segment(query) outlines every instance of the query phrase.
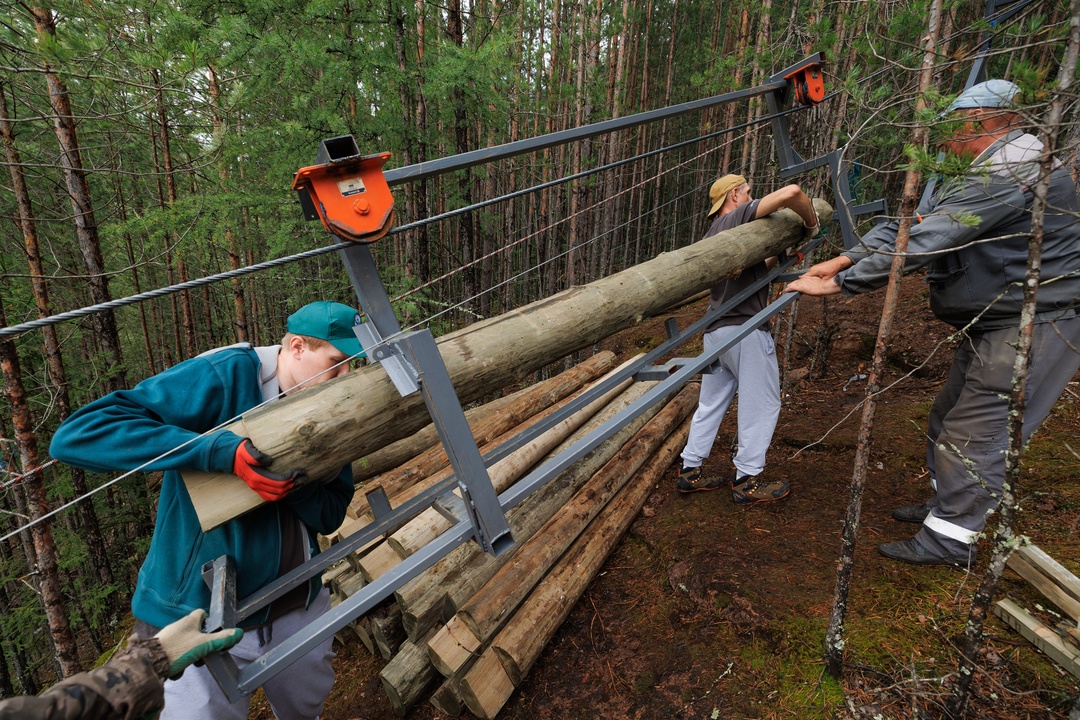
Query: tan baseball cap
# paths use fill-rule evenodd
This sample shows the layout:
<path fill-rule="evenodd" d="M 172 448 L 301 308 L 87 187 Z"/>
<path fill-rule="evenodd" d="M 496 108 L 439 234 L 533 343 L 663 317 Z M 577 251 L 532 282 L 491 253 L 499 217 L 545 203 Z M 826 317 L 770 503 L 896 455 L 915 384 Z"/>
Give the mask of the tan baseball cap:
<path fill-rule="evenodd" d="M 714 181 L 710 189 L 709 197 L 712 204 L 711 208 L 708 214 L 710 216 L 716 213 L 723 204 L 730 191 L 746 183 L 746 179 L 742 175 L 728 174 Z"/>

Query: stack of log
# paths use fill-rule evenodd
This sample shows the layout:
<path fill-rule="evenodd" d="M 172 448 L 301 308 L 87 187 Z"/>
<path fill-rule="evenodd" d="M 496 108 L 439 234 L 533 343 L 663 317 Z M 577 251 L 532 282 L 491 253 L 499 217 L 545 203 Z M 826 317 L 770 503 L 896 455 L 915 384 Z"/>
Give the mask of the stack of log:
<path fill-rule="evenodd" d="M 507 515 L 516 545 L 497 559 L 469 541 L 398 590 L 395 596 L 337 635 L 342 642 L 358 640 L 388 661 L 380 677 L 396 713 L 403 716 L 424 698 L 454 717 L 468 710 L 481 718 L 494 717 L 520 683 L 610 553 L 684 443 L 697 397 L 696 384 L 666 397 L 525 500 Z M 466 413 L 480 451 L 488 453 L 571 400 L 606 373 L 614 372 L 615 356 L 603 351 L 560 375 Z M 655 384 L 627 381 L 490 467 L 489 474 L 499 493 L 610 418 Z M 395 506 L 448 476 L 449 462 L 433 431 L 425 431 L 368 456 L 356 471 L 365 491 L 382 486 Z M 336 603 L 351 595 L 451 527 L 442 515 L 431 509 L 347 558 L 324 575 Z M 331 544 L 359 530 L 372 519 L 361 491 L 350 509 L 350 518 L 326 541 Z"/>

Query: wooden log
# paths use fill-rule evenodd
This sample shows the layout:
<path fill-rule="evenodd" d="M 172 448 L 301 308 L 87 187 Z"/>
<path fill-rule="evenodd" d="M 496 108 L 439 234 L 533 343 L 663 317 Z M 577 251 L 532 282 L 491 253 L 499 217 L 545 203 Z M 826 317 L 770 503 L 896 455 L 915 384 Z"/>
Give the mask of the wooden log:
<path fill-rule="evenodd" d="M 396 602 L 387 602 L 368 614 L 372 637 L 379 652 L 385 659 L 389 660 L 398 652 L 403 642 L 407 639 L 403 628 L 400 609 Z"/>
<path fill-rule="evenodd" d="M 527 472 L 538 460 L 622 392 L 632 381 L 627 379 L 583 408 L 488 468 L 489 478 L 497 494 L 503 492 Z M 434 508 L 427 508 L 393 533 L 386 543 L 401 561 L 452 527 L 452 523 Z M 360 560 L 363 573 L 370 581 L 382 575 L 395 565 L 389 552 L 380 547 Z M 452 491 L 460 497 L 460 490 Z M 369 562 L 373 555 L 377 556 Z"/>
<path fill-rule="evenodd" d="M 510 487 L 552 450 L 559 445 L 574 431 L 626 389 L 633 382 L 628 379 L 576 412 L 488 468 L 489 477 L 498 495 Z M 422 521 L 420 516 L 390 536 L 387 541 L 403 559 L 408 557 L 451 527 L 451 522 L 432 508 L 421 514 L 429 516 Z"/>
<path fill-rule="evenodd" d="M 431 450 L 442 443 L 432 423 L 414 434 L 407 436 L 352 462 L 354 480 L 358 485 L 410 462 Z M 466 420 L 471 427 L 518 398 L 529 388 L 524 388 L 513 393 L 499 397 L 487 403 L 465 410 Z"/>
<path fill-rule="evenodd" d="M 385 536 L 375 538 L 347 556 L 356 566 L 369 582 L 380 576 L 400 562 L 400 554 L 386 543 Z M 523 431 L 572 400 L 573 395 L 547 408 L 479 448 L 482 455 L 491 452 Z M 450 477 L 454 472 L 451 467 L 446 467 L 433 475 L 403 489 L 391 498 L 392 505 L 399 506 Z M 341 537 L 346 537 L 363 529 L 373 521 L 373 515 L 368 510 L 355 520 L 348 521 L 335 533 Z M 431 514 L 422 511 L 418 514 L 419 522 L 425 522 L 432 518 Z M 415 518 L 406 518 L 401 525 L 411 522 Z M 397 531 L 400 527 L 391 528 L 390 532 Z"/>
<path fill-rule="evenodd" d="M 495 688 L 504 692 L 507 678 L 514 687 L 519 684 L 590 583 L 682 448 L 685 443 L 691 420 L 687 419 L 664 443 L 658 451 L 577 539 L 547 576 L 539 584 L 495 638 L 484 655 L 491 653 L 497 656 L 504 680 L 496 670 L 493 677 L 484 677 L 484 671 L 492 667 L 489 662 L 483 665 L 483 656 L 461 680 L 460 688 L 463 699 L 472 711 L 482 717 L 492 717 L 510 696 L 508 692 L 500 699 L 488 689 Z M 470 697 L 484 700 L 483 705 L 473 706 Z"/>
<path fill-rule="evenodd" d="M 425 637 L 423 644 L 405 640 L 398 652 L 380 672 L 380 679 L 389 698 L 395 714 L 403 718 L 413 706 L 435 689 L 439 674 L 431 664 L 427 654 Z"/>
<path fill-rule="evenodd" d="M 437 623 L 447 619 L 509 559 L 509 555 L 493 558 L 469 543 L 458 548 L 412 581 L 396 591 L 395 596 L 402 609 L 404 627 L 411 640 L 418 641 Z M 658 403 L 558 476 L 507 515 L 511 529 L 519 542 L 524 542 L 594 473 L 616 453 L 659 409 Z M 619 398 L 595 418 L 595 423 L 609 418 L 642 395 L 656 383 L 635 383 Z M 590 423 L 577 432 L 581 433 L 591 431 Z"/>
<path fill-rule="evenodd" d="M 440 674 L 447 678 L 453 678 L 475 657 L 481 652 L 485 638 L 481 639 L 476 631 L 467 624 L 459 612 L 442 626 L 438 627 L 428 644 L 429 657 Z"/>
<path fill-rule="evenodd" d="M 670 306 L 794 245 L 802 236 L 802 222 L 795 213 L 785 210 L 693 243 L 587 285 L 579 286 L 447 335 L 439 340 L 439 350 L 461 403 L 466 403 L 519 380 L 532 372 L 619 331 L 665 311 Z M 250 411 L 226 428 L 251 441 L 281 468 L 303 467 L 314 481 L 333 476 L 341 466 L 418 431 L 430 421 L 420 392 L 401 398 L 381 366 L 373 364 Z M 204 530 L 209 530 L 261 504 L 263 500 L 238 478 L 230 474 L 186 472 L 185 481 Z M 832 208 L 818 199 L 814 204 L 823 225 L 832 218 Z"/>
<path fill-rule="evenodd" d="M 556 376 L 519 391 L 508 397 L 506 402 L 489 404 L 466 413 L 475 442 L 482 447 L 504 433 L 534 417 L 550 406 L 577 392 L 584 385 L 609 372 L 616 366 L 615 354 L 604 350 Z M 389 497 L 393 497 L 409 486 L 436 473 L 449 465 L 448 456 L 440 443 L 430 445 L 426 450 L 414 454 L 403 464 L 364 484 L 362 492 L 358 492 L 350 507 L 357 517 L 369 510 L 365 494 L 380 486 Z M 435 433 L 434 428 L 428 428 L 421 432 Z M 399 442 L 411 442 L 413 438 L 406 438 Z"/>
<path fill-rule="evenodd" d="M 436 709 L 451 717 L 460 717 L 464 712 L 466 708 L 458 690 L 453 680 L 446 679 L 432 695 L 429 701 Z"/>
<path fill-rule="evenodd" d="M 598 472 L 525 543 L 517 549 L 512 559 L 506 564 L 460 608 L 453 620 L 438 630 L 428 646 L 435 667 L 446 677 L 454 677 L 481 645 L 486 644 L 524 599 L 590 523 L 697 406 L 697 387 L 686 387 L 651 420 Z"/>
<path fill-rule="evenodd" d="M 505 704 L 515 688 L 515 686 L 492 648 L 488 648 L 480 656 L 458 686 L 462 700 L 470 711 L 482 720 L 491 720 Z"/>

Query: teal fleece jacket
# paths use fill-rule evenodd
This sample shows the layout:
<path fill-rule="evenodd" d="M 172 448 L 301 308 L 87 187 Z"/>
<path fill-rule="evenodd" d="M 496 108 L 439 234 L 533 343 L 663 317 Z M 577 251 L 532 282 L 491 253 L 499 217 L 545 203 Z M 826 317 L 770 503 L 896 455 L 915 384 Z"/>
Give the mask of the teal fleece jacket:
<path fill-rule="evenodd" d="M 209 532 L 203 533 L 180 473 L 184 470 L 231 472 L 236 447 L 243 439 L 224 429 L 203 436 L 210 429 L 228 421 L 262 402 L 259 358 L 251 347 L 234 347 L 188 360 L 139 383 L 134 389 L 115 392 L 81 408 L 59 427 L 50 445 L 51 456 L 72 465 L 96 472 L 126 471 L 149 462 L 145 470 L 164 471 L 155 528 L 148 554 L 140 570 L 131 608 L 136 619 L 161 628 L 199 608 L 208 609 L 211 595 L 201 576 L 202 564 L 227 554 L 236 564 L 238 598 L 244 598 L 279 577 L 283 518 L 293 522 L 293 513 L 307 526 L 312 553 L 318 552 L 315 533 L 330 533 L 341 524 L 354 491 L 351 468 L 347 465 L 328 483 L 313 482 L 292 492 L 283 500 L 266 504 Z M 240 624 L 246 626 L 265 623 L 269 611 L 268 607 Z M 322 581 L 316 576 L 310 583 L 309 604 L 318 592 Z"/>

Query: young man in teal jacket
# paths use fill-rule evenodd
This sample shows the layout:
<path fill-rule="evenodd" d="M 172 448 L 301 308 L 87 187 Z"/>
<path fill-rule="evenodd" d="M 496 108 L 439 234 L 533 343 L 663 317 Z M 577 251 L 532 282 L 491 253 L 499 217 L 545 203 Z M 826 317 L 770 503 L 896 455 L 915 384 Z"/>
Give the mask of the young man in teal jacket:
<path fill-rule="evenodd" d="M 196 610 L 209 608 L 210 593 L 200 574 L 203 564 L 226 554 L 235 561 L 238 598 L 246 597 L 317 553 L 316 533 L 330 533 L 341 524 L 354 491 L 351 469 L 347 464 L 333 479 L 315 478 L 294 488 L 296 481 L 305 479 L 303 469 L 269 470 L 273 459 L 256 449 L 250 440 L 216 428 L 265 401 L 338 377 L 348 371 L 349 359 L 363 352 L 351 328 L 361 320 L 355 310 L 339 303 L 319 302 L 306 305 L 287 319 L 287 332 L 280 346 L 252 347 L 246 343 L 205 353 L 139 383 L 134 389 L 115 392 L 82 408 L 60 426 L 49 449 L 54 458 L 96 472 L 122 471 L 134 468 L 164 472 L 154 533 L 148 554 L 140 570 L 132 604 L 137 633 L 147 637 Z M 247 635 L 231 652 L 241 668 L 277 645 L 329 608 L 329 597 L 318 576 L 242 623 Z M 316 719 L 333 684 L 331 638 L 267 683 L 263 689 L 279 720 Z M 181 476 L 181 470 L 236 473 L 267 502 L 256 509 L 204 534 Z M 179 680 L 166 682 L 163 720 L 247 717 L 248 697 L 230 705 L 205 667 L 191 668 Z"/>

